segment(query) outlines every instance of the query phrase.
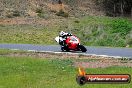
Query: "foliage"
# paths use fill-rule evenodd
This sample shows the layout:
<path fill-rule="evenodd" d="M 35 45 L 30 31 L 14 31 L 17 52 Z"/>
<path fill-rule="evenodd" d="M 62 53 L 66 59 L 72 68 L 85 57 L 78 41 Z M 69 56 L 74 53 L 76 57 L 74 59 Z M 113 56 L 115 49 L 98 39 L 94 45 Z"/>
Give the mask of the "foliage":
<path fill-rule="evenodd" d="M 66 21 L 58 21 L 59 24 L 52 25 L 48 26 L 32 25 L 9 25 L 0 25 L 0 36 L 1 34 L 0 42 L 3 43 L 17 43 L 42 44 L 57 44 L 54 40 L 55 37 L 58 36 L 58 33 L 63 30 L 63 31 L 70 32 L 74 34 L 81 39 L 81 44 L 83 44 L 89 46 L 106 46 L 119 47 L 123 47 L 128 46 L 126 45 L 132 46 L 131 42 L 132 38 L 131 35 L 132 33 L 129 31 L 132 31 L 132 23 L 131 21 L 126 19 L 127 18 L 118 18 L 102 17 L 98 17 L 88 16 L 83 18 L 77 19 L 68 19 L 68 24 L 66 19 Z"/>
<path fill-rule="evenodd" d="M 20 12 L 16 10 L 14 11 L 13 12 L 13 16 L 16 17 L 20 16 Z"/>
<path fill-rule="evenodd" d="M 124 15 L 128 16 L 128 13 L 131 17 L 132 12 L 131 14 L 132 2 L 131 0 L 96 0 L 96 3 L 100 4 L 100 6 L 104 9 L 107 16 L 126 16 Z"/>
<path fill-rule="evenodd" d="M 69 59 L 64 60 L 52 58 L 50 59 L 45 58 L 43 59 L 36 58 L 22 57 L 9 57 L 1 56 L 0 59 L 0 80 L 1 78 L 0 83 L 1 87 L 6 88 L 80 88 L 80 87 L 76 82 L 76 77 L 78 73 L 77 68 L 73 67 L 72 63 L 70 63 L 74 61 L 72 60 L 67 60 Z M 90 68 L 86 69 L 87 73 L 92 74 L 113 74 L 117 73 L 119 74 L 121 73 L 128 74 L 132 75 L 132 68 L 128 67 L 119 67 L 115 66 L 117 67 L 101 68 Z M 88 88 L 86 87 L 95 88 L 128 88 L 132 86 L 132 83 L 128 84 L 117 84 L 109 86 L 109 84 L 93 84 L 81 86 L 81 88 Z"/>
<path fill-rule="evenodd" d="M 45 18 L 45 14 L 43 13 L 38 13 L 37 15 L 41 18 Z"/>
<path fill-rule="evenodd" d="M 130 44 L 131 46 L 130 42 L 131 44 L 131 37 L 127 37 L 130 33 L 131 30 L 132 32 L 132 22 L 124 18 L 120 19 L 122 18 L 115 18 L 99 17 L 84 17 L 84 19 L 81 19 L 79 23 L 76 23 L 75 21 L 73 32 L 78 35 L 77 36 L 81 38 L 81 43 L 86 44 L 84 45 L 105 46 L 109 46 L 120 47 L 124 47 Z"/>
<path fill-rule="evenodd" d="M 41 18 L 45 18 L 45 14 L 42 8 L 37 8 L 36 11 L 37 15 Z"/>
<path fill-rule="evenodd" d="M 43 13 L 43 9 L 41 8 L 37 8 L 36 11 L 36 13 Z"/>
<path fill-rule="evenodd" d="M 21 16 L 21 12 L 16 10 L 11 10 L 13 11 L 7 11 L 6 17 L 10 18 L 17 17 Z"/>
<path fill-rule="evenodd" d="M 24 25 L 10 25 L 2 26 L 1 24 L 0 29 L 0 36 L 1 34 L 0 41 L 2 43 L 19 43 L 34 44 L 54 44 L 57 42 L 54 42 L 54 38 L 57 36 L 58 32 L 57 33 L 55 27 L 54 30 L 55 28 L 54 32 L 49 28 L 50 29 L 43 28 L 45 27 L 38 26 L 34 27 L 36 26 Z"/>
<path fill-rule="evenodd" d="M 111 32 L 114 33 L 120 33 L 122 37 L 123 36 L 124 36 L 128 34 L 128 32 L 129 34 L 132 29 L 132 23 L 125 19 L 115 19 L 117 20 L 113 20 L 111 23 L 111 28 L 112 26 Z"/>
<path fill-rule="evenodd" d="M 67 17 L 70 15 L 62 10 L 61 10 L 55 14 L 58 16 Z"/>

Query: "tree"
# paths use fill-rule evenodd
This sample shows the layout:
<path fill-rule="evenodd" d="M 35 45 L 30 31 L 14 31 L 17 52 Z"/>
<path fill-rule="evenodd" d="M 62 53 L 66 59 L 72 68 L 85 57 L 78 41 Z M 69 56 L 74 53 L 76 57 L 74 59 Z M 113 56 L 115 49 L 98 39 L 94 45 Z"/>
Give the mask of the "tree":
<path fill-rule="evenodd" d="M 95 0 L 100 3 L 101 3 L 102 6 L 106 13 L 106 15 L 111 16 L 124 16 L 127 15 L 125 16 L 130 15 L 132 16 L 132 0 Z"/>

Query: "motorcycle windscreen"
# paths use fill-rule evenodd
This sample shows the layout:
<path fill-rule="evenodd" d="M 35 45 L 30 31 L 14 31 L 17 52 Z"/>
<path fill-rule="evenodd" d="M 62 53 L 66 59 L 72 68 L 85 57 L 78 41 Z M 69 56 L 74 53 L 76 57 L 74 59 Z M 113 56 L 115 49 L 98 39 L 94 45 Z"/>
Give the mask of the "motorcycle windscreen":
<path fill-rule="evenodd" d="M 75 43 L 79 43 L 79 41 L 77 37 L 73 36 L 70 37 L 70 42 Z"/>

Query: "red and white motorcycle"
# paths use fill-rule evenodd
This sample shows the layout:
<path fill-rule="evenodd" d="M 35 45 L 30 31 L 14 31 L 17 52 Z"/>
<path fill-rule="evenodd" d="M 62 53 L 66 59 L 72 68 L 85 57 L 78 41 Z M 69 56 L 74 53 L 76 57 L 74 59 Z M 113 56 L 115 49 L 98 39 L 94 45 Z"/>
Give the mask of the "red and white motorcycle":
<path fill-rule="evenodd" d="M 61 44 L 61 50 L 64 51 L 80 51 L 85 52 L 88 50 L 82 45 L 80 45 L 80 39 L 73 35 L 74 36 L 67 36 L 66 40 L 64 40 L 65 46 L 62 46 Z M 58 37 L 55 38 L 56 42 L 59 43 L 60 39 L 59 35 Z"/>

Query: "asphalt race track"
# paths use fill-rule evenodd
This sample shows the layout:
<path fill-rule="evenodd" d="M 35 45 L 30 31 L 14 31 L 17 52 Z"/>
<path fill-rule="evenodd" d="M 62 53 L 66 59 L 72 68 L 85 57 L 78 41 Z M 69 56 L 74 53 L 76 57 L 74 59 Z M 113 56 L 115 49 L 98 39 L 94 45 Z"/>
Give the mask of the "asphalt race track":
<path fill-rule="evenodd" d="M 87 50 L 86 54 L 101 55 L 103 56 L 104 55 L 108 56 L 121 57 L 127 57 L 132 58 L 132 48 L 117 48 L 103 47 L 91 47 L 88 46 L 86 47 L 88 51 Z M 21 50 L 36 51 L 42 51 L 40 52 L 45 51 L 60 52 L 61 52 L 60 47 L 59 45 L 40 45 L 26 44 L 0 44 L 0 48 L 2 49 L 6 49 Z"/>

